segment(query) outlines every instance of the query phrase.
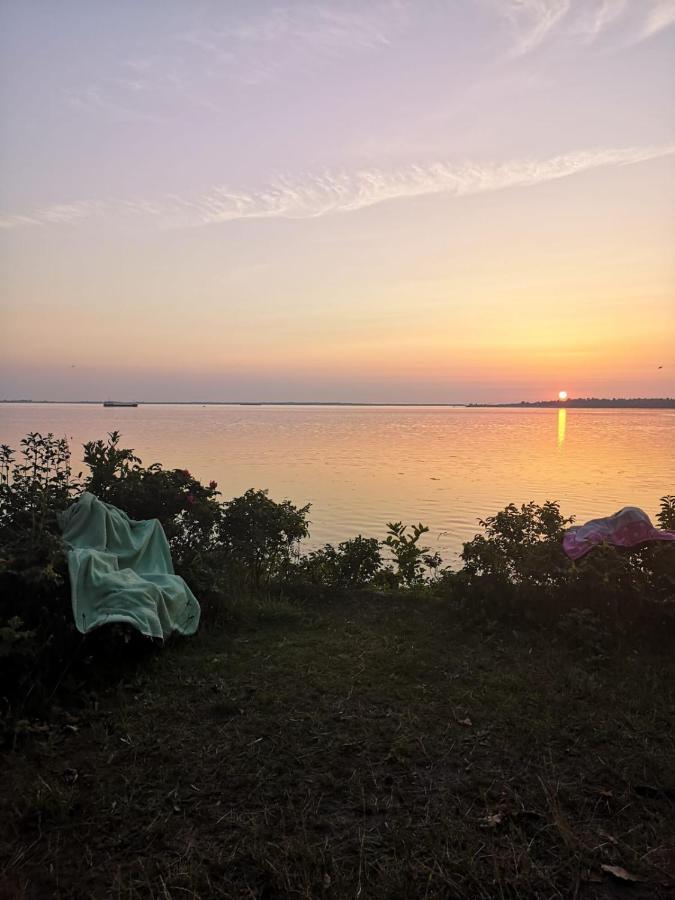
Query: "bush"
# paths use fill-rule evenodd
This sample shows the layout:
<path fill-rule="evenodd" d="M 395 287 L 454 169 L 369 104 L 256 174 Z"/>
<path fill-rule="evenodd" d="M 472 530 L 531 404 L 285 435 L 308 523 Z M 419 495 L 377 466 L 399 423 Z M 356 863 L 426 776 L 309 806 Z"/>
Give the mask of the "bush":
<path fill-rule="evenodd" d="M 675 495 L 666 495 L 660 499 L 660 510 L 656 517 L 659 525 L 663 530 L 670 530 L 675 531 Z"/>
<path fill-rule="evenodd" d="M 330 544 L 303 557 L 296 571 L 316 584 L 347 589 L 362 589 L 373 585 L 383 570 L 383 565 L 380 550 L 380 542 L 375 538 L 367 538 L 360 535 L 354 538 L 340 543 L 337 548 Z"/>
<path fill-rule="evenodd" d="M 606 545 L 598 546 L 575 562 L 566 557 L 562 545 L 563 530 L 572 520 L 561 516 L 557 502 L 548 502 L 541 506 L 531 502 L 519 508 L 512 504 L 496 515 L 480 522 L 485 531 L 463 546 L 464 569 L 447 579 L 445 588 L 495 615 L 551 621 L 573 609 L 590 610 L 601 616 L 616 631 L 627 633 L 631 628 L 649 630 L 654 637 L 661 628 L 672 634 L 675 610 L 675 544 L 653 543 L 627 549 Z M 660 524 L 669 521 L 673 498 L 665 497 L 661 502 Z"/>
<path fill-rule="evenodd" d="M 161 523 L 169 542 L 176 571 L 184 577 L 195 591 L 211 594 L 219 588 L 219 570 L 222 560 L 217 558 L 218 540 L 218 525 L 221 513 L 216 482 L 212 481 L 206 486 L 184 469 L 165 470 L 158 462 L 145 468 L 132 449 L 119 447 L 120 434 L 114 430 L 105 439 L 84 444 L 84 462 L 90 467 L 90 474 L 84 483 L 84 488 L 103 500 L 126 512 L 132 518 L 138 520 L 157 519 Z"/>
<path fill-rule="evenodd" d="M 66 559 L 57 522 L 57 513 L 66 507 L 77 489 L 71 479 L 70 456 L 67 441 L 31 432 L 21 443 L 20 459 L 4 444 L 0 449 L 0 732 L 5 738 L 15 718 L 27 710 L 38 709 L 53 689 L 76 652 L 79 640 L 72 618 Z"/>
<path fill-rule="evenodd" d="M 500 584 L 525 584 L 546 587 L 559 583 L 567 567 L 567 559 L 562 546 L 562 538 L 565 527 L 574 519 L 562 517 L 557 502 L 547 501 L 542 507 L 532 502 L 519 507 L 511 504 L 494 516 L 479 521 L 485 532 L 464 545 L 461 556 L 466 574 L 470 579 L 478 577 L 488 579 Z"/>
<path fill-rule="evenodd" d="M 395 575 L 400 586 L 411 587 L 418 585 L 424 580 L 424 560 L 436 560 L 437 556 L 427 557 L 430 548 L 419 546 L 419 540 L 423 534 L 428 532 L 429 528 L 420 523 L 411 527 L 411 534 L 407 533 L 408 527 L 399 522 L 387 523 L 388 534 L 383 543 L 390 549 L 396 566 Z"/>
<path fill-rule="evenodd" d="M 84 483 L 84 488 L 103 500 L 123 510 L 133 519 L 159 519 L 172 547 L 184 551 L 199 544 L 210 545 L 214 537 L 215 527 L 219 514 L 217 484 L 212 482 L 207 486 L 203 485 L 185 469 L 165 470 L 158 462 L 144 468 L 133 450 L 119 447 L 120 434 L 113 430 L 105 442 L 100 440 L 84 444 L 84 462 L 90 467 L 90 474 Z"/>
<path fill-rule="evenodd" d="M 110 670 L 112 663 L 138 653 L 138 638 L 119 626 L 107 626 L 83 639 L 73 622 L 67 561 L 56 516 L 86 488 L 123 509 L 134 518 L 159 518 L 170 536 L 175 560 L 186 569 L 212 536 L 221 507 L 214 500 L 216 483 L 206 488 L 184 471 L 163 471 L 159 465 L 144 469 L 133 451 L 119 448 L 119 435 L 113 431 L 106 442 L 98 441 L 85 445 L 85 460 L 90 466 L 90 473 L 84 482 L 72 481 L 69 448 L 66 440 L 31 432 L 21 443 L 20 459 L 4 444 L 0 449 L 0 688 L 0 730 L 6 738 L 18 717 L 47 715 L 49 703 L 68 673 L 81 675 L 85 660 L 92 654 Z M 152 642 L 141 639 L 144 650 Z"/>
<path fill-rule="evenodd" d="M 286 575 L 292 560 L 297 557 L 299 542 L 309 534 L 307 515 L 311 505 L 298 508 L 287 500 L 278 503 L 269 498 L 267 490 L 257 490 L 249 489 L 245 494 L 223 504 L 217 527 L 217 546 L 224 552 L 227 563 L 231 570 L 240 572 L 246 584 L 256 589 Z"/>

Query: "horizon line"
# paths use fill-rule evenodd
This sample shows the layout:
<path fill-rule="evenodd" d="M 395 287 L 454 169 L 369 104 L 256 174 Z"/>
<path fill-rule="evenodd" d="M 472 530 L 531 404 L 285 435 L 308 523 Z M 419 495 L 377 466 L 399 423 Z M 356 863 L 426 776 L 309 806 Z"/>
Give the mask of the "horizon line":
<path fill-rule="evenodd" d="M 453 407 L 457 408 L 476 407 L 504 407 L 545 404 L 558 406 L 564 408 L 579 402 L 614 403 L 624 402 L 675 403 L 675 398 L 667 397 L 592 397 L 568 397 L 565 401 L 558 398 L 494 402 L 488 401 L 455 401 L 451 402 L 411 401 L 338 401 L 289 400 L 277 401 L 268 400 L 252 401 L 218 400 L 128 400 L 115 402 L 133 403 L 139 405 L 188 405 L 211 406 L 361 406 L 410 407 Z M 0 399 L 0 404 L 32 404 L 103 405 L 106 401 L 99 399 L 73 400 L 58 400 L 23 398 Z"/>

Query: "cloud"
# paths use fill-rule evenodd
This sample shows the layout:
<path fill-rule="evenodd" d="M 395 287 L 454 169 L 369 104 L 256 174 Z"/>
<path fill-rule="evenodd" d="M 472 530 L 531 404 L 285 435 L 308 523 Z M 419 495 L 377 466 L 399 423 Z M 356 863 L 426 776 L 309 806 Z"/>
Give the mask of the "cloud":
<path fill-rule="evenodd" d="M 300 2 L 263 9 L 253 4 L 216 6 L 206 22 L 190 13 L 183 29 L 157 34 L 142 55 L 121 60 L 112 74 L 104 74 L 87 85 L 70 87 L 64 94 L 67 104 L 95 112 L 104 112 L 116 118 L 150 118 L 160 110 L 162 117 L 175 114 L 181 101 L 213 111 L 222 111 L 212 98 L 216 85 L 220 94 L 229 83 L 251 87 L 272 81 L 293 70 L 305 72 L 324 63 L 387 47 L 415 21 L 415 0 L 373 0 L 367 4 L 346 0 L 338 2 Z"/>
<path fill-rule="evenodd" d="M 279 82 L 291 74 L 311 77 L 323 67 L 367 54 L 391 50 L 422 24 L 442 33 L 467 25 L 458 0 L 438 0 L 427 4 L 414 0 L 312 0 L 265 7 L 261 4 L 215 4 L 209 12 L 197 15 L 188 6 L 181 22 L 170 30 L 158 30 L 144 46 L 134 46 L 132 54 L 119 60 L 112 71 L 102 71 L 85 85 L 72 85 L 63 92 L 66 104 L 122 121 L 161 122 L 176 117 L 185 105 L 223 114 L 227 108 L 227 91 Z M 559 40 L 590 45 L 611 34 L 620 48 L 649 38 L 675 23 L 675 0 L 464 0 L 468 4 L 490 10 L 485 22 L 486 34 L 505 21 L 511 34 L 507 58 L 521 57 Z"/>
<path fill-rule="evenodd" d="M 572 153 L 542 160 L 517 160 L 495 165 L 466 164 L 460 165 L 443 162 L 410 166 L 391 171 L 373 168 L 360 170 L 353 173 L 330 173 L 302 178 L 279 178 L 264 190 L 248 193 L 232 192 L 225 188 L 216 188 L 188 204 L 203 224 L 249 218 L 277 218 L 300 219 L 354 211 L 388 201 L 407 199 L 427 195 L 461 196 L 516 187 L 525 187 L 573 175 L 594 168 L 632 164 L 675 153 L 674 144 L 663 147 L 629 148 Z"/>
<path fill-rule="evenodd" d="M 675 0 L 639 0 L 635 3 L 628 0 L 492 0 L 493 7 L 509 23 L 514 35 L 510 56 L 521 56 L 556 38 L 576 39 L 590 44 L 611 32 L 615 33 L 619 46 L 629 45 L 649 38 L 675 23 Z"/>
<path fill-rule="evenodd" d="M 249 52 L 254 48 L 272 47 L 276 49 L 287 47 L 291 43 L 302 45 L 314 54 L 352 52 L 356 49 L 372 49 L 389 44 L 393 35 L 411 19 L 412 5 L 410 0 L 375 0 L 370 4 L 350 3 L 301 3 L 273 8 L 260 13 L 250 13 L 232 20 L 222 19 L 212 27 L 195 29 L 182 36 L 185 40 L 196 44 L 209 52 L 221 55 L 227 63 L 236 60 L 242 47 Z"/>
<path fill-rule="evenodd" d="M 373 168 L 297 176 L 280 176 L 257 190 L 238 190 L 218 185 L 203 193 L 192 197 L 173 195 L 154 200 L 102 201 L 93 203 L 77 202 L 44 207 L 25 214 L 8 214 L 0 217 L 0 228 L 9 229 L 28 226 L 76 224 L 87 218 L 131 215 L 159 221 L 161 225 L 171 227 L 206 225 L 248 219 L 309 219 L 355 211 L 389 201 L 403 200 L 428 195 L 460 196 L 537 185 L 595 169 L 631 165 L 675 154 L 674 144 L 572 152 L 540 160 L 523 159 L 494 164 L 435 162 L 407 166 L 391 170 Z"/>
<path fill-rule="evenodd" d="M 657 0 L 657 2 L 652 2 L 652 7 L 649 11 L 643 29 L 642 36 L 646 38 L 655 34 L 675 23 L 675 0 Z"/>
<path fill-rule="evenodd" d="M 509 0 L 505 7 L 505 12 L 515 28 L 517 36 L 513 51 L 513 55 L 525 54 L 543 42 L 569 12 L 570 8 L 570 0 Z"/>

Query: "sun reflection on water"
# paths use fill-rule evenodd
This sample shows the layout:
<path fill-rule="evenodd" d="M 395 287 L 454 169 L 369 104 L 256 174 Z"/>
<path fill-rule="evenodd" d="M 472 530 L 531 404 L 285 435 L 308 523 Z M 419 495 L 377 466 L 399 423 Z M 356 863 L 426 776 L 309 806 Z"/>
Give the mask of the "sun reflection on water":
<path fill-rule="evenodd" d="M 561 448 L 565 440 L 567 410 L 563 408 L 558 409 L 557 432 L 557 442 L 558 448 Z"/>

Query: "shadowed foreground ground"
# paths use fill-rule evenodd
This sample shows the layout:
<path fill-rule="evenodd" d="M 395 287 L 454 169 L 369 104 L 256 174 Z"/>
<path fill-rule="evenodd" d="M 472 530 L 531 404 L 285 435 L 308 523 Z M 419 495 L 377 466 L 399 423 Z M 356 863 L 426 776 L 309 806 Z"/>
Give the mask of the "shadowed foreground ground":
<path fill-rule="evenodd" d="M 461 626 L 446 608 L 422 603 L 371 600 L 326 611 L 272 619 L 221 636 L 211 632 L 164 651 L 116 691 L 91 700 L 75 718 L 62 713 L 58 724 L 4 759 L 0 786 L 0 895 L 13 897 L 294 898 L 535 897 L 540 898 L 675 897 L 675 747 L 673 663 L 629 652 L 608 658 L 592 647 L 540 632 L 505 633 L 502 626 Z"/>

